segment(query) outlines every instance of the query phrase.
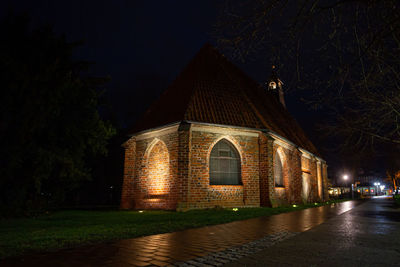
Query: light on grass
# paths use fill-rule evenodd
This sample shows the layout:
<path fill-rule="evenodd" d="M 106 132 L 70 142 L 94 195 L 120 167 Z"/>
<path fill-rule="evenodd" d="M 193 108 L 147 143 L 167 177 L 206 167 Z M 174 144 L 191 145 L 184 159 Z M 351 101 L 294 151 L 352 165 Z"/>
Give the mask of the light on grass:
<path fill-rule="evenodd" d="M 293 207 L 297 207 L 298 206 L 294 204 Z"/>
<path fill-rule="evenodd" d="M 140 209 L 139 213 L 143 213 L 145 211 L 141 210 Z"/>
<path fill-rule="evenodd" d="M 318 205 L 318 203 L 314 203 L 314 205 Z"/>
<path fill-rule="evenodd" d="M 239 211 L 238 210 L 238 208 L 233 208 L 232 210 L 235 212 Z"/>

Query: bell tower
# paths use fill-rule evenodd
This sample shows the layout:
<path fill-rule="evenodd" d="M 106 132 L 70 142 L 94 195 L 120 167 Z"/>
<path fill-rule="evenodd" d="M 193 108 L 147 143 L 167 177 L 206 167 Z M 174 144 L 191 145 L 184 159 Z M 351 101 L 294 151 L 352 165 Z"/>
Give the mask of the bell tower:
<path fill-rule="evenodd" d="M 282 106 L 286 108 L 284 97 L 283 88 L 282 89 L 283 83 L 280 79 L 279 79 L 277 74 L 275 65 L 272 66 L 272 71 L 269 79 L 267 83 L 266 84 L 267 86 L 267 90 L 273 94 L 282 105 Z"/>

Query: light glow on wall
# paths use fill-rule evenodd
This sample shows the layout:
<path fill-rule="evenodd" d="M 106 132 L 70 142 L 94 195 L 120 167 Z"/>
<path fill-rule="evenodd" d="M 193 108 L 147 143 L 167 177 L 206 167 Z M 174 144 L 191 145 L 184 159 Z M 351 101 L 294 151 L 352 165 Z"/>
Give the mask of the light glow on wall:
<path fill-rule="evenodd" d="M 304 202 L 307 202 L 310 196 L 309 193 L 310 195 L 310 174 L 306 173 L 303 173 L 302 176 L 302 197 Z"/>
<path fill-rule="evenodd" d="M 147 201 L 152 202 L 156 202 L 162 200 L 162 196 L 168 195 L 170 190 L 170 178 L 169 159 L 169 155 L 168 150 L 166 146 L 162 141 L 158 141 L 152 148 L 149 154 L 148 159 L 147 176 L 148 174 L 147 185 Z"/>
<path fill-rule="evenodd" d="M 323 195 L 322 188 L 322 175 L 321 164 L 319 163 L 317 163 L 317 180 L 318 196 L 321 200 L 323 196 L 322 193 Z"/>

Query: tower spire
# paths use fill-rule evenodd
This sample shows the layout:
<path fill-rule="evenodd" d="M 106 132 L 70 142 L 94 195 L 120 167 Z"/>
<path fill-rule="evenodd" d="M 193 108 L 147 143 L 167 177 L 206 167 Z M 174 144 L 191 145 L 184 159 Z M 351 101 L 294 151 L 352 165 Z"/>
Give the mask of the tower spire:
<path fill-rule="evenodd" d="M 282 89 L 283 83 L 279 78 L 277 74 L 275 65 L 272 65 L 272 69 L 270 77 L 267 83 L 266 82 L 267 88 L 267 90 L 274 94 L 277 99 L 282 105 L 282 106 L 286 108 L 284 97 L 283 88 Z"/>

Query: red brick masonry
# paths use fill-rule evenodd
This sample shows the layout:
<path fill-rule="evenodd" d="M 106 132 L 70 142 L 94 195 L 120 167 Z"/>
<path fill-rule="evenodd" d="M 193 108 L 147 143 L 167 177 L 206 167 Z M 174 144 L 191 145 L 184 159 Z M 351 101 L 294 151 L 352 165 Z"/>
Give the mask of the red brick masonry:
<path fill-rule="evenodd" d="M 275 206 L 306 202 L 313 202 L 327 199 L 327 174 L 325 161 L 283 139 L 276 135 L 252 129 L 228 127 L 207 124 L 185 123 L 164 127 L 132 136 L 124 145 L 125 149 L 125 155 L 124 178 L 121 205 L 121 209 L 158 209 L 181 210 L 218 207 L 244 207 Z M 241 185 L 210 185 L 209 178 L 209 159 L 212 148 L 220 139 L 225 139 L 233 145 L 240 154 L 241 164 Z M 284 187 L 275 188 L 273 166 L 277 153 L 281 157 L 283 164 Z"/>

